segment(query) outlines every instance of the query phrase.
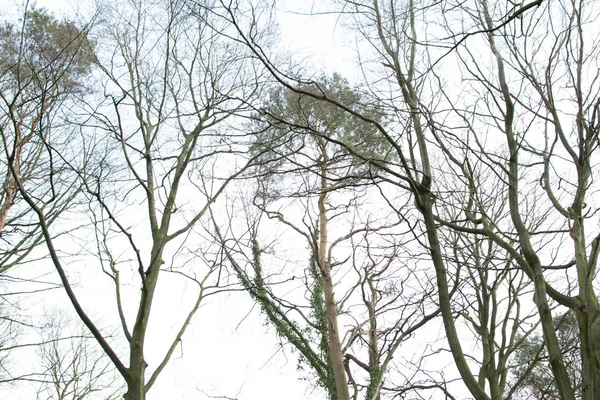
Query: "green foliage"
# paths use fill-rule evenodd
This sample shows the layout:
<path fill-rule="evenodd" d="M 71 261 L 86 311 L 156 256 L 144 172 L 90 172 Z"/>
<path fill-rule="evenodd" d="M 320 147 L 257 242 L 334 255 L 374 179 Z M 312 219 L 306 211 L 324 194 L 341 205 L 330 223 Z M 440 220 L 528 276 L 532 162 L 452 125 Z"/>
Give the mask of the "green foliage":
<path fill-rule="evenodd" d="M 381 104 L 371 100 L 368 94 L 350 86 L 348 82 L 337 73 L 330 77 L 322 76 L 313 83 L 299 87 L 296 91 L 281 87 L 271 90 L 252 126 L 255 136 L 251 152 L 260 158 L 261 191 L 257 195 L 267 202 L 293 193 L 285 193 L 286 190 L 298 191 L 298 185 L 290 184 L 289 180 L 300 174 L 303 190 L 319 194 L 323 189 L 321 178 L 326 178 L 328 190 L 336 190 L 352 187 L 372 178 L 376 169 L 370 161 L 375 159 L 385 164 L 391 157 L 391 146 L 377 130 L 377 124 L 385 123 Z M 254 260 L 254 286 L 248 289 L 261 306 L 263 312 L 277 329 L 278 334 L 301 353 L 299 369 L 310 369 L 317 377 L 317 383 L 326 390 L 330 399 L 337 399 L 336 385 L 331 361 L 328 330 L 321 273 L 316 264 L 316 257 L 311 254 L 308 270 L 307 288 L 310 294 L 310 324 L 298 337 L 291 324 L 280 316 L 284 313 L 272 299 L 268 290 L 264 289 L 258 256 Z M 348 106 L 365 118 L 360 118 L 324 99 Z M 306 179 L 307 175 L 318 180 Z M 318 228 L 313 234 L 318 237 Z"/>
<path fill-rule="evenodd" d="M 384 369 L 378 364 L 372 367 L 370 374 L 369 384 L 367 388 L 366 399 L 368 400 L 372 400 L 376 398 L 378 393 L 378 390 L 382 380 L 382 376 L 384 373 Z"/>
<path fill-rule="evenodd" d="M 377 131 L 377 127 L 373 122 L 380 124 L 384 123 L 384 114 L 381 105 L 363 92 L 350 86 L 348 82 L 337 73 L 330 77 L 322 76 L 312 84 L 299 87 L 300 92 L 281 87 L 271 90 L 259 113 L 254 116 L 255 122 L 251 127 L 255 134 L 252 152 L 260 155 L 262 174 L 271 178 L 269 189 L 271 197 L 278 197 L 280 193 L 273 175 L 315 168 L 326 170 L 327 175 L 340 187 L 351 185 L 364 178 L 370 177 L 373 167 L 368 160 L 388 161 L 392 153 L 390 144 Z M 317 99 L 326 98 L 349 107 L 367 119 L 359 118 L 328 101 Z"/>
<path fill-rule="evenodd" d="M 320 378 L 320 383 L 327 391 L 331 400 L 337 399 L 337 394 L 333 369 L 331 362 L 328 330 L 327 327 L 327 319 L 324 300 L 324 295 L 321 275 L 316 263 L 316 257 L 312 255 L 309 261 L 309 272 L 312 279 L 312 287 L 310 293 L 311 315 L 313 324 L 315 328 L 319 345 L 320 357 L 325 363 L 325 375 Z"/>
<path fill-rule="evenodd" d="M 287 314 L 287 310 L 283 309 L 265 284 L 262 270 L 261 255 L 262 251 L 257 239 L 252 239 L 252 259 L 250 265 L 253 275 L 249 275 L 236 261 L 227 250 L 227 256 L 235 272 L 243 287 L 260 306 L 262 312 L 267 318 L 270 324 L 276 329 L 277 335 L 298 350 L 302 359 L 318 377 L 318 381 L 328 392 L 332 400 L 336 398 L 332 371 L 328 359 L 323 359 L 321 355 L 314 350 L 308 337 Z"/>
<path fill-rule="evenodd" d="M 59 146 L 69 142 L 60 117 L 67 114 L 66 109 L 61 107 L 72 94 L 81 92 L 94 61 L 93 48 L 85 31 L 68 21 L 60 21 L 44 9 L 32 8 L 24 12 L 20 20 L 0 22 L 0 131 L 5 154 L 11 154 L 11 163 L 22 184 L 28 184 L 30 196 L 50 202 L 45 210 L 50 224 L 72 199 L 67 192 L 71 190 L 71 180 L 64 175 L 64 164 L 50 154 Z M 8 159 L 0 160 L 0 187 L 0 234 L 5 245 L 0 250 L 0 272 L 15 265 L 40 242 L 39 225 L 31 221 L 32 214 L 23 209 L 20 196 L 8 164 Z"/>
<path fill-rule="evenodd" d="M 0 54 L 0 75 L 2 79 L 3 86 L 11 82 L 18 82 L 20 90 L 27 89 L 38 92 L 42 90 L 47 92 L 58 93 L 72 90 L 81 85 L 81 78 L 88 74 L 91 66 L 94 61 L 93 46 L 88 39 L 85 31 L 80 29 L 72 22 L 58 20 L 44 8 L 33 8 L 25 12 L 18 24 L 7 22 L 0 26 L 0 44 L 3 50 Z"/>
<path fill-rule="evenodd" d="M 533 335 L 522 340 L 513 357 L 513 361 L 516 365 L 513 371 L 515 381 L 520 382 L 519 386 L 515 392 L 519 398 L 529 398 L 553 400 L 559 400 L 560 396 L 554 382 L 554 378 L 549 364 L 549 360 L 544 341 L 540 335 Z M 576 398 L 581 398 L 581 364 L 578 346 L 579 340 L 579 330 L 576 317 L 573 312 L 568 312 L 561 317 L 556 319 L 556 328 L 562 352 L 567 369 L 572 380 L 571 384 L 576 391 Z"/>

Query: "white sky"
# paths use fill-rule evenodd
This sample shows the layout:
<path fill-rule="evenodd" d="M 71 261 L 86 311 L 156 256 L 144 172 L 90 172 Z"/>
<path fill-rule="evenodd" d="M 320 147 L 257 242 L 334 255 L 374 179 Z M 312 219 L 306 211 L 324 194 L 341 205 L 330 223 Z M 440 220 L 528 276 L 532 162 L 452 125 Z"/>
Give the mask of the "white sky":
<path fill-rule="evenodd" d="M 148 394 L 148 400 L 171 399 L 201 399 L 230 397 L 242 400 L 276 400 L 324 399 L 323 392 L 312 390 L 312 385 L 299 379 L 306 376 L 297 371 L 297 360 L 289 345 L 283 352 L 279 346 L 273 328 L 269 327 L 247 295 L 242 293 L 234 293 L 228 295 L 209 298 L 196 315 L 183 340 L 182 347 L 175 352 L 169 364 Z M 328 74 L 338 72 L 350 78 L 357 76 L 355 52 L 355 44 L 350 36 L 344 34 L 344 28 L 335 15 L 307 16 L 292 11 L 300 2 L 289 0 L 285 2 L 278 1 L 277 17 L 281 34 L 280 47 L 288 50 L 297 60 L 304 60 L 310 56 L 309 64 L 318 73 L 322 71 Z M 183 303 L 184 313 L 190 304 L 180 286 L 174 290 L 163 282 L 168 279 L 163 275 L 151 322 L 150 330 L 165 330 L 164 340 L 172 341 L 174 324 L 155 319 L 161 315 L 169 315 L 170 311 Z M 112 295 L 112 287 L 97 283 L 93 291 L 81 294 L 87 305 L 95 304 L 97 320 L 112 317 L 102 317 L 102 306 L 94 303 L 94 297 L 106 292 Z M 51 10 L 70 11 L 78 8 L 75 1 L 39 0 L 35 3 Z M 444 337 L 443 330 L 439 325 L 432 325 L 420 335 L 420 341 L 425 337 L 433 343 Z M 150 364 L 163 354 L 155 350 L 151 340 L 161 341 L 160 334 L 152 333 L 149 338 L 146 354 Z M 31 386 L 32 392 L 4 393 L 1 397 L 16 399 L 31 399 L 35 397 L 35 387 Z M 68 306 L 65 295 L 61 292 L 55 292 L 52 302 Z M 6 13 L 14 9 L 15 0 L 0 0 Z M 323 12 L 319 7 L 320 2 L 315 2 L 310 11 Z M 81 278 L 93 280 L 98 278 L 81 274 Z M 47 298 L 36 306 L 46 305 L 51 300 Z M 451 365 L 449 355 L 447 361 L 439 364 Z M 116 311 L 112 307 L 108 313 Z"/>
<path fill-rule="evenodd" d="M 273 331 L 246 294 L 234 293 L 224 296 L 209 298 L 199 311 L 183 339 L 182 348 L 178 349 L 148 395 L 148 399 L 206 399 L 210 396 L 236 397 L 240 400 L 303 399 L 323 399 L 322 392 L 311 392 L 311 385 L 299 379 L 304 375 L 296 370 L 297 360 L 289 348 L 282 352 Z M 276 13 L 281 34 L 280 47 L 292 53 L 295 59 L 304 61 L 310 56 L 309 64 L 317 72 L 339 72 L 350 78 L 356 77 L 355 44 L 351 36 L 344 33 L 344 28 L 334 15 L 307 16 L 292 11 L 301 1 L 288 0 L 277 2 L 279 8 Z M 170 341 L 176 327 L 172 310 L 190 307 L 186 297 L 191 296 L 190 291 L 163 275 L 150 327 L 153 332 L 165 332 L 164 339 Z M 81 294 L 88 310 L 93 308 L 96 320 L 112 320 L 114 308 L 108 309 L 106 317 L 102 316 L 104 304 L 95 300 L 106 293 L 109 298 L 112 294 L 112 287 L 103 284 L 100 277 L 86 273 L 80 275 L 81 287 L 94 287 Z M 53 295 L 31 300 L 31 307 L 40 309 L 50 303 L 68 306 L 64 293 L 56 291 Z M 79 8 L 75 1 L 39 0 L 35 4 L 54 10 L 68 11 Z M 163 354 L 157 343 L 163 343 L 161 334 L 153 333 L 149 339 L 146 356 L 151 363 Z M 433 342 L 444 336 L 439 325 L 432 325 L 419 336 Z M 36 397 L 33 385 L 31 392 L 3 393 L 0 397 L 15 399 L 30 399 Z M 16 10 L 17 0 L 0 0 L 0 12 L 10 14 Z M 315 1 L 302 11 L 322 12 L 322 2 Z"/>
<path fill-rule="evenodd" d="M 258 399 L 271 400 L 321 399 L 325 396 L 318 389 L 314 392 L 311 384 L 301 380 L 307 374 L 297 371 L 297 359 L 288 346 L 282 351 L 272 328 L 266 324 L 264 319 L 246 294 L 234 294 L 209 298 L 198 312 L 183 339 L 183 358 L 179 348 L 148 394 L 148 400 L 171 399 L 201 399 L 229 397 L 244 400 Z M 308 17 L 281 10 L 276 13 L 280 24 L 282 46 L 303 59 L 310 55 L 315 71 L 330 73 L 351 71 L 348 61 L 351 57 L 352 50 L 339 44 L 343 42 L 333 36 L 341 30 L 334 15 Z M 115 310 L 112 306 L 102 317 L 102 306 L 92 296 L 102 296 L 103 291 L 110 296 L 114 293 L 110 285 L 100 285 L 101 277 L 92 277 L 87 273 L 79 275 L 82 287 L 93 287 L 93 291 L 79 292 L 88 312 L 94 303 L 91 313 L 96 321 L 113 320 Z M 36 0 L 35 5 L 45 7 L 59 15 L 63 12 L 69 13 L 76 9 L 85 10 L 85 1 Z M 151 318 L 151 325 L 162 322 L 156 320 L 157 316 L 169 312 L 168 307 L 180 302 L 187 309 L 190 304 L 175 296 L 159 293 L 154 303 L 155 310 Z M 44 295 L 43 299 L 31 299 L 30 310 L 42 309 L 53 303 L 65 308 L 70 307 L 63 290 Z M 15 391 L 7 390 L 0 397 L 18 400 L 35 398 L 38 385 L 32 384 L 29 388 L 20 386 Z M 18 0 L 0 0 L 3 15 L 16 13 Z M 161 355 L 153 353 L 152 338 L 157 341 L 155 325 L 150 327 L 151 332 L 146 352 L 150 362 Z M 165 340 L 172 341 L 174 325 L 161 328 L 166 331 Z M 48 265 L 48 270 L 52 273 L 52 267 Z"/>

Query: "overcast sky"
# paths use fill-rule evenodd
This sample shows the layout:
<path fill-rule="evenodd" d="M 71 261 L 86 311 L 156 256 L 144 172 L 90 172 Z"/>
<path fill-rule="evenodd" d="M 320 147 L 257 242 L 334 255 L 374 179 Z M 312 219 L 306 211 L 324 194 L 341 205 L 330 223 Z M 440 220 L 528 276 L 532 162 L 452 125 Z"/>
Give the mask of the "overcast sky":
<path fill-rule="evenodd" d="M 297 370 L 298 360 L 288 345 L 282 349 L 272 327 L 266 324 L 258 309 L 245 293 L 234 293 L 208 299 L 196 315 L 180 346 L 148 395 L 149 400 L 178 399 L 236 398 L 240 400 L 258 399 L 269 400 L 324 399 L 324 394 L 309 382 L 301 379 L 309 376 Z M 351 74 L 353 70 L 349 64 L 353 51 L 339 34 L 342 29 L 334 15 L 307 16 L 297 13 L 283 1 L 278 1 L 277 15 L 281 36 L 279 44 L 300 60 L 304 60 L 317 72 Z M 27 305 L 31 311 L 40 314 L 54 306 L 65 308 L 70 306 L 62 290 L 58 290 L 40 297 L 28 299 Z M 39 0 L 29 3 L 52 10 L 58 17 L 62 13 L 71 14 L 78 10 L 85 14 L 89 3 L 53 0 Z M 101 296 L 103 291 L 113 294 L 110 285 L 102 286 L 92 280 L 99 278 L 77 275 L 83 288 L 87 278 L 92 282 L 92 291 L 88 293 L 80 292 L 84 303 L 93 304 L 93 295 Z M 33 382 L 27 392 L 22 385 L 12 391 L 4 391 L 1 397 L 28 400 L 34 398 L 38 385 Z M 172 304 L 162 303 L 160 295 L 155 301 L 154 317 L 165 312 L 164 308 L 179 303 L 188 306 L 183 299 L 164 293 L 167 288 L 163 286 L 163 296 L 171 296 Z M 115 310 L 109 309 L 106 316 L 102 316 L 102 304 L 98 304 L 91 313 L 97 321 L 105 321 Z M 1 0 L 4 15 L 15 12 L 17 0 Z M 56 281 L 52 267 L 49 263 L 42 267 L 38 263 L 36 275 L 48 271 L 50 280 Z M 152 347 L 149 342 L 147 349 L 147 358 L 151 361 L 160 355 L 152 353 Z M 24 365 L 28 364 L 25 360 L 33 354 L 23 351 L 21 361 Z M 166 326 L 166 331 L 171 339 L 173 333 Z M 31 269 L 22 276 L 32 277 Z M 162 322 L 154 320 L 153 325 Z"/>

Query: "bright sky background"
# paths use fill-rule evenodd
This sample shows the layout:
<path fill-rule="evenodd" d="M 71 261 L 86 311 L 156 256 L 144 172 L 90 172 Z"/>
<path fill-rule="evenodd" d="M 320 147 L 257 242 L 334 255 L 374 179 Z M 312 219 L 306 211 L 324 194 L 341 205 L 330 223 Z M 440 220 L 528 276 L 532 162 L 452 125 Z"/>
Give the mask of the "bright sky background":
<path fill-rule="evenodd" d="M 312 390 L 312 385 L 301 380 L 303 373 L 297 371 L 297 358 L 288 345 L 282 350 L 272 328 L 266 324 L 258 309 L 245 293 L 233 293 L 208 299 L 198 312 L 183 339 L 182 347 L 175 352 L 170 362 L 148 394 L 148 399 L 192 399 L 225 398 L 273 400 L 322 399 L 324 393 Z M 335 37 L 342 29 L 334 15 L 309 16 L 288 12 L 285 2 L 278 2 L 277 16 L 281 33 L 281 46 L 302 59 L 309 56 L 315 71 L 348 73 L 352 70 L 350 61 L 353 51 L 339 37 Z M 41 298 L 30 299 L 29 308 L 39 313 L 55 304 L 63 309 L 71 306 L 61 288 Z M 50 0 L 39 0 L 30 3 L 53 11 L 57 16 L 77 10 L 86 10 L 85 2 Z M 167 297 L 158 296 L 154 303 L 156 315 L 177 303 L 190 305 L 171 293 L 162 293 L 170 299 L 168 306 L 160 302 Z M 35 398 L 36 385 L 31 385 L 31 392 L 25 392 L 20 385 L 18 391 L 4 391 L 1 397 L 18 400 Z M 105 291 L 112 293 L 112 287 L 99 285 L 99 282 L 91 282 L 94 289 L 90 292 L 82 293 L 84 303 L 92 304 L 94 293 L 100 295 Z M 3 15 L 16 13 L 18 0 L 0 0 Z M 102 320 L 102 304 L 95 305 L 95 310 L 91 312 L 95 321 Z M 147 358 L 152 361 L 152 347 L 149 343 L 146 351 Z M 81 286 L 85 288 L 86 274 L 80 274 Z M 52 266 L 48 264 L 43 270 L 55 275 Z M 173 335 L 169 334 L 164 340 L 171 341 Z M 107 311 L 109 315 L 116 311 L 112 308 Z M 154 325 L 150 329 L 161 329 Z M 27 357 L 23 351 L 23 362 Z"/>
<path fill-rule="evenodd" d="M 231 293 L 208 298 L 194 318 L 179 347 L 149 393 L 148 400 L 234 398 L 241 400 L 276 400 L 324 399 L 323 392 L 312 390 L 310 382 L 302 381 L 305 373 L 297 371 L 297 358 L 287 345 L 283 351 L 273 330 L 246 293 Z M 358 77 L 355 52 L 357 46 L 335 14 L 324 13 L 324 1 L 302 2 L 298 0 L 278 0 L 276 14 L 281 35 L 278 45 L 292 54 L 294 59 L 304 61 L 316 74 L 339 72 L 350 79 Z M 169 344 L 177 327 L 173 321 L 161 320 L 156 316 L 164 315 L 175 318 L 176 310 L 182 314 L 187 311 L 194 288 L 171 281 L 166 273 L 159 280 L 159 287 L 151 320 L 149 341 L 145 352 L 152 371 L 163 351 L 159 344 L 164 344 L 160 332 L 165 332 L 164 338 Z M 93 274 L 84 271 L 73 275 L 85 290 L 80 292 L 81 298 L 95 321 L 112 321 L 116 310 L 95 299 L 105 295 L 110 298 L 113 288 Z M 69 305 L 62 289 L 40 297 L 32 297 L 26 306 L 38 313 L 55 304 L 67 309 Z M 85 13 L 86 4 L 92 4 L 93 0 L 70 1 L 50 0 L 37 0 L 36 5 L 55 11 L 58 15 L 80 9 Z M 438 342 L 445 336 L 440 324 L 433 323 L 419 333 L 419 340 L 429 344 Z M 30 392 L 3 392 L 0 397 L 14 400 L 35 398 L 35 385 Z M 16 11 L 20 0 L 0 0 L 0 13 L 9 14 Z M 56 279 L 52 266 L 39 264 L 34 270 L 24 271 L 24 275 L 48 271 L 50 279 Z M 436 358 L 439 370 L 452 363 L 449 355 L 447 363 Z M 467 354 L 473 349 L 464 348 Z M 317 13 L 309 16 L 308 11 Z M 453 392 L 459 398 L 460 392 Z"/>

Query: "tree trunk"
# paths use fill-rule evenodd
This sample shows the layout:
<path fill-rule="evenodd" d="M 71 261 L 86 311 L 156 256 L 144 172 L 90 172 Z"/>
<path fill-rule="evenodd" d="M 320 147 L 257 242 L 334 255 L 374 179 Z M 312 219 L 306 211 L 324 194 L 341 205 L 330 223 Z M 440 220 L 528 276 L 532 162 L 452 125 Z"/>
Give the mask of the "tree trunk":
<path fill-rule="evenodd" d="M 146 273 L 142 275 L 142 291 L 139 308 L 135 324 L 132 331 L 130 346 L 130 365 L 128 369 L 127 385 L 128 390 L 124 397 L 126 400 L 144 400 L 146 392 L 145 372 L 147 364 L 144 358 L 144 352 L 145 336 L 148 324 L 154 294 L 162 261 L 162 237 L 158 235 L 159 244 L 152 249 L 152 262 Z"/>
<path fill-rule="evenodd" d="M 328 156 L 326 150 L 324 141 L 322 139 L 317 141 L 321 151 L 320 167 L 321 171 L 321 190 L 318 203 L 319 215 L 319 245 L 317 255 L 317 264 L 320 269 L 325 303 L 331 363 L 336 386 L 337 400 L 350 400 L 347 378 L 344 366 L 344 359 L 339 334 L 337 308 L 334 293 L 334 287 L 331 274 L 330 262 L 327 258 L 328 219 L 326 213 L 327 185 L 327 172 Z"/>
<path fill-rule="evenodd" d="M 330 354 L 336 386 L 337 400 L 349 400 L 349 393 L 346 375 L 343 362 L 343 355 L 339 335 L 337 316 L 337 309 L 334 296 L 332 279 L 328 267 L 322 276 L 326 310 Z"/>

